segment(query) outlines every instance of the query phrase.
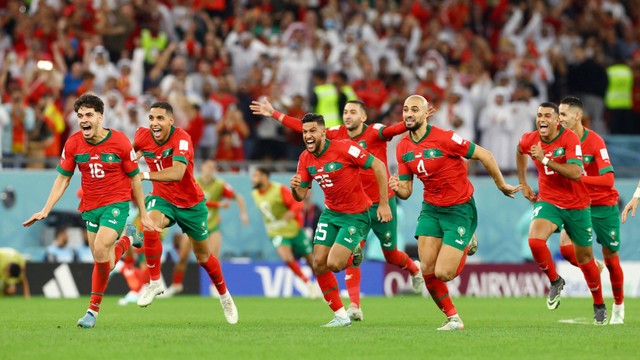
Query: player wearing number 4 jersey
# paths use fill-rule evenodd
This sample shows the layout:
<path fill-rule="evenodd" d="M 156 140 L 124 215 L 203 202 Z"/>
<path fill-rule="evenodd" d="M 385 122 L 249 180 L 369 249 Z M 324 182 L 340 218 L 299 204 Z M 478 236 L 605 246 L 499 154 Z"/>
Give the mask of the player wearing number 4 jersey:
<path fill-rule="evenodd" d="M 44 208 L 22 224 L 29 227 L 37 221 L 46 218 L 54 206 L 64 193 L 77 166 L 82 175 L 81 184 L 83 194 L 79 207 L 86 224 L 88 239 L 94 260 L 89 308 L 84 316 L 78 320 L 77 325 L 82 328 L 91 328 L 95 326 L 103 296 L 107 286 L 109 275 L 115 264 L 133 243 L 137 247 L 141 246 L 135 230 L 127 227 L 127 235 L 117 239 L 125 227 L 129 209 L 128 202 L 133 194 L 133 198 L 140 210 L 142 226 L 151 230 L 157 230 L 145 209 L 141 182 L 137 176 L 139 172 L 136 155 L 124 133 L 102 127 L 104 105 L 101 99 L 94 95 L 84 94 L 76 100 L 74 107 L 78 120 L 80 131 L 70 136 L 65 144 L 57 170 L 58 174 Z"/>
<path fill-rule="evenodd" d="M 290 184 L 294 199 L 301 202 L 306 196 L 312 180 L 316 181 L 324 192 L 326 209 L 321 214 L 314 237 L 314 271 L 320 287 L 329 306 L 335 313 L 334 319 L 324 326 L 348 326 L 352 323 L 343 307 L 336 278 L 333 273 L 343 270 L 348 264 L 351 254 L 355 249 L 360 250 L 359 243 L 364 237 L 370 226 L 369 208 L 372 204 L 359 181 L 354 181 L 358 176 L 360 169 L 372 168 L 377 182 L 380 199 L 376 214 L 377 219 L 381 222 L 387 222 L 392 219 L 388 196 L 388 188 L 385 165 L 355 143 L 351 141 L 327 139 L 322 115 L 314 114 L 306 114 L 302 120 L 302 131 L 306 149 L 300 156 L 297 173 L 292 178 Z"/>
<path fill-rule="evenodd" d="M 398 173 L 390 178 L 389 184 L 399 198 L 406 199 L 412 194 L 414 174 L 424 183 L 422 211 L 419 216 L 415 235 L 418 240 L 418 247 L 422 271 L 427 288 L 437 306 L 447 317 L 447 321 L 437 330 L 462 330 L 464 326 L 449 296 L 447 282 L 459 275 L 465 263 L 469 244 L 477 225 L 477 213 L 473 195 L 473 187 L 467 176 L 467 170 L 463 158 L 480 160 L 499 188 L 507 196 L 511 197 L 521 188 L 512 186 L 506 183 L 491 153 L 483 148 L 462 138 L 453 132 L 444 130 L 427 123 L 429 104 L 422 96 L 412 95 L 405 100 L 403 108 L 403 120 L 410 133 L 397 144 Z"/>
<path fill-rule="evenodd" d="M 546 306 L 552 311 L 560 305 L 560 294 L 566 281 L 558 274 L 546 242 L 554 232 L 559 232 L 563 226 L 574 245 L 577 261 L 592 294 L 594 305 L 594 320 L 596 324 L 606 324 L 606 310 L 602 294 L 600 273 L 593 256 L 592 245 L 592 225 L 590 208 L 591 198 L 587 189 L 581 179 L 583 170 L 582 165 L 582 151 L 579 138 L 574 132 L 561 126 L 559 122 L 559 110 L 556 104 L 545 102 L 539 106 L 536 118 L 536 126 L 538 130 L 524 134 L 518 144 L 517 161 L 518 176 L 523 188 L 523 196 L 533 202 L 536 196 L 526 181 L 526 169 L 529 156 L 533 159 L 539 174 L 538 181 L 539 192 L 534 208 L 529 231 L 529 244 L 534 259 L 540 268 L 547 276 L 551 283 Z"/>
<path fill-rule="evenodd" d="M 582 124 L 582 102 L 577 97 L 566 97 L 561 102 L 559 106 L 561 125 L 575 132 L 580 139 L 583 156 L 584 170 L 581 180 L 585 185 L 591 197 L 591 219 L 596 239 L 602 246 L 604 265 L 600 261 L 596 260 L 599 270 L 606 265 L 610 278 L 614 300 L 611 319 L 609 324 L 624 324 L 624 277 L 618 254 L 620 246 L 620 214 L 618 206 L 619 193 L 614 187 L 614 171 L 603 139 L 591 129 L 584 128 Z M 564 258 L 575 266 L 579 266 L 573 245 L 570 238 L 564 229 L 561 234 L 560 250 Z"/>
<path fill-rule="evenodd" d="M 136 133 L 134 141 L 134 149 L 144 157 L 151 171 L 140 174 L 142 179 L 153 181 L 153 190 L 146 200 L 150 217 L 159 228 L 169 227 L 176 223 L 189 238 L 198 263 L 208 274 L 220 294 L 220 300 L 227 322 L 234 325 L 238 320 L 237 309 L 226 286 L 219 261 L 213 256 L 207 241 L 208 235 L 206 202 L 203 192 L 194 179 L 194 154 L 191 138 L 184 130 L 174 127 L 173 108 L 167 102 L 157 102 L 152 105 L 149 111 L 149 128 L 140 128 Z M 159 232 L 144 231 L 145 242 L 144 249 L 150 276 L 150 282 L 138 300 L 138 306 L 146 307 L 153 301 L 154 297 L 165 292 L 160 280 L 160 258 L 162 254 L 162 245 Z"/>
<path fill-rule="evenodd" d="M 342 115 L 344 125 L 328 128 L 326 133 L 328 139 L 352 140 L 368 151 L 375 157 L 379 159 L 387 166 L 387 144 L 393 137 L 406 131 L 405 123 L 400 123 L 387 127 L 381 124 L 365 125 L 367 118 L 365 105 L 359 100 L 347 101 Z M 387 262 L 407 270 L 411 275 L 414 291 L 419 294 L 424 288 L 424 283 L 419 268 L 406 253 L 397 249 L 397 235 L 396 200 L 392 190 L 388 189 L 389 202 L 393 219 L 388 222 L 377 221 L 376 212 L 379 201 L 378 184 L 371 169 L 360 170 L 359 177 L 365 192 L 374 204 L 368 211 L 371 218 L 371 228 L 378 238 Z M 345 281 L 351 302 L 348 312 L 353 320 L 363 320 L 363 315 L 360 305 L 360 287 L 361 273 L 360 268 L 351 266 L 345 270 Z M 302 132 L 302 124 L 300 120 L 275 111 L 269 101 L 265 100 L 261 102 L 254 101 L 250 107 L 255 114 L 273 117 L 291 129 Z M 369 230 L 364 233 L 368 234 Z"/>

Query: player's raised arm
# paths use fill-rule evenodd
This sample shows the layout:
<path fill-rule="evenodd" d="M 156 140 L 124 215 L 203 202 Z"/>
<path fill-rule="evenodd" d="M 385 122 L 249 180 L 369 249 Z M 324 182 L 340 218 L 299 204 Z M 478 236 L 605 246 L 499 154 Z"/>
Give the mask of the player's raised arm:
<path fill-rule="evenodd" d="M 514 194 L 518 192 L 522 187 L 522 185 L 513 186 L 507 183 L 506 182 L 491 152 L 485 149 L 480 146 L 476 145 L 473 154 L 471 158 L 478 160 L 482 163 L 485 168 L 494 181 L 499 190 L 506 196 L 514 198 Z"/>
<path fill-rule="evenodd" d="M 71 176 L 67 176 L 59 173 L 53 185 L 48 198 L 42 210 L 32 215 L 27 221 L 23 222 L 22 226 L 28 227 L 38 221 L 46 218 L 54 206 L 59 200 L 62 196 L 67 188 L 70 182 Z"/>
<path fill-rule="evenodd" d="M 287 115 L 280 112 L 274 109 L 270 102 L 265 98 L 261 101 L 252 101 L 250 108 L 253 114 L 260 115 L 267 117 L 273 117 L 287 127 L 302 134 L 302 124 L 301 120 Z"/>

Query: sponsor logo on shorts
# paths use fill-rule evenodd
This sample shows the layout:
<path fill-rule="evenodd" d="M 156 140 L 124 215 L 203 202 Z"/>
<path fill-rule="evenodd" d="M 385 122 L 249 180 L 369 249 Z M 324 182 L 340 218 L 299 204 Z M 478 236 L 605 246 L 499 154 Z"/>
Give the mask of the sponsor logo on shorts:
<path fill-rule="evenodd" d="M 616 246 L 620 243 L 618 241 L 614 241 L 609 244 L 612 246 Z"/>
<path fill-rule="evenodd" d="M 97 227 L 98 225 L 94 223 L 87 221 L 88 226 L 93 227 Z"/>
<path fill-rule="evenodd" d="M 108 221 L 108 222 L 113 224 L 115 225 L 117 224 L 117 220 L 113 219 L 109 220 Z"/>
<path fill-rule="evenodd" d="M 345 237 L 344 240 L 349 243 L 353 243 L 353 239 L 351 238 L 349 238 Z"/>
<path fill-rule="evenodd" d="M 456 239 L 455 242 L 461 245 L 465 243 L 464 242 L 462 239 Z"/>
<path fill-rule="evenodd" d="M 384 248 L 385 247 L 388 247 L 392 245 L 392 242 L 385 242 L 387 243 L 383 243 Z"/>

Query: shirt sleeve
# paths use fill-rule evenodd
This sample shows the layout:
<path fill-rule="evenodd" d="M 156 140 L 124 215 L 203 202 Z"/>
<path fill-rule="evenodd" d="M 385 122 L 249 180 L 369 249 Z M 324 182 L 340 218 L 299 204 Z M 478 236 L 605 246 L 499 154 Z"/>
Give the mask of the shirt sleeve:
<path fill-rule="evenodd" d="M 142 145 L 144 142 L 143 138 L 144 128 L 138 128 L 134 136 L 133 147 L 135 151 L 138 151 L 142 146 Z"/>
<path fill-rule="evenodd" d="M 285 186 L 281 184 L 281 196 L 283 200 L 284 205 L 288 208 L 288 210 L 294 213 L 296 220 L 301 228 L 303 225 L 303 212 L 302 214 L 303 206 L 302 202 L 295 201 L 290 190 Z"/>
<path fill-rule="evenodd" d="M 613 173 L 614 169 L 611 163 L 606 146 L 602 138 L 597 138 L 597 141 L 595 141 L 596 148 L 597 150 L 594 154 L 595 161 L 598 167 L 599 173 L 601 175 L 609 172 Z"/>
<path fill-rule="evenodd" d="M 581 146 L 578 137 L 573 133 L 571 133 L 566 136 L 565 145 L 565 153 L 566 163 L 571 164 L 575 164 L 583 167 L 582 152 Z"/>
<path fill-rule="evenodd" d="M 379 134 L 380 138 L 386 141 L 390 141 L 394 136 L 399 135 L 407 131 L 406 127 L 403 121 L 402 121 L 388 127 L 381 124 L 376 124 L 372 126 L 375 128 L 379 125 Z"/>
<path fill-rule="evenodd" d="M 355 142 L 350 142 L 352 143 L 345 144 L 346 149 L 346 153 L 345 157 L 350 161 L 360 167 L 366 170 L 370 168 L 375 158 L 375 157 L 368 152 Z"/>
<path fill-rule="evenodd" d="M 301 156 L 298 162 L 297 173 L 297 174 L 301 176 L 301 182 L 300 187 L 303 188 L 308 188 L 311 186 L 311 182 L 312 178 L 308 171 L 306 167 L 306 163 L 303 156 Z"/>
<path fill-rule="evenodd" d="M 126 137 L 123 134 L 122 139 L 122 157 L 123 161 L 122 165 L 125 172 L 127 176 L 132 177 L 136 175 L 140 172 L 138 165 L 136 153 Z"/>
<path fill-rule="evenodd" d="M 177 161 L 182 162 L 188 165 L 189 161 L 193 161 L 194 157 L 193 148 L 192 143 L 190 138 L 186 132 L 181 132 L 179 137 L 176 140 L 178 144 L 174 144 L 174 149 L 173 162 Z"/>
<path fill-rule="evenodd" d="M 443 147 L 447 149 L 450 154 L 460 156 L 469 159 L 472 157 L 475 150 L 476 144 L 463 138 L 456 133 L 452 131 L 445 131 L 442 139 Z"/>
<path fill-rule="evenodd" d="M 236 193 L 234 189 L 228 184 L 226 183 L 223 185 L 222 196 L 223 197 L 230 199 L 235 199 L 236 195 Z"/>
<path fill-rule="evenodd" d="M 61 174 L 69 177 L 73 175 L 76 165 L 74 156 L 75 148 L 73 142 L 73 138 L 68 141 L 65 144 L 56 170 Z"/>
<path fill-rule="evenodd" d="M 400 180 L 407 181 L 412 180 L 413 176 L 413 173 L 410 168 L 406 165 L 406 161 L 409 161 L 408 157 L 410 156 L 414 160 L 414 156 L 412 152 L 405 153 L 405 150 L 401 143 L 397 145 L 396 153 L 396 157 L 398 165 L 398 176 Z"/>

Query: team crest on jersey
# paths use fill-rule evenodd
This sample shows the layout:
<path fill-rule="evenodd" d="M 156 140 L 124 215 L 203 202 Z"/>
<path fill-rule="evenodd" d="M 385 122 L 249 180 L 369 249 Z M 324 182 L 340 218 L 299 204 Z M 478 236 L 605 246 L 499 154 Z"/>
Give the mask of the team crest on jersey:
<path fill-rule="evenodd" d="M 557 157 L 562 156 L 565 154 L 565 149 L 562 147 L 558 147 L 560 148 L 555 149 L 553 153 L 553 157 Z"/>
<path fill-rule="evenodd" d="M 348 229 L 349 235 L 351 236 L 355 234 L 356 232 L 356 228 L 354 226 L 350 226 Z"/>
<path fill-rule="evenodd" d="M 583 161 L 585 164 L 589 164 L 593 162 L 594 158 L 594 156 L 590 155 L 584 155 L 583 157 Z"/>
<path fill-rule="evenodd" d="M 361 147 L 366 149 L 367 147 L 366 141 L 362 140 L 358 141 L 358 143 Z"/>

